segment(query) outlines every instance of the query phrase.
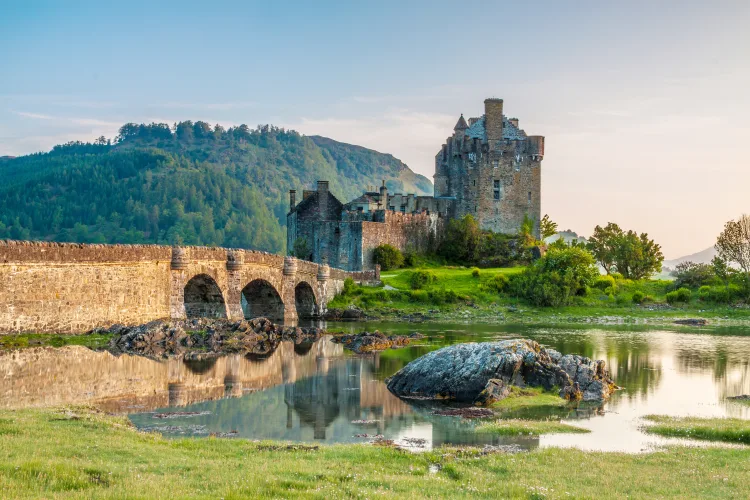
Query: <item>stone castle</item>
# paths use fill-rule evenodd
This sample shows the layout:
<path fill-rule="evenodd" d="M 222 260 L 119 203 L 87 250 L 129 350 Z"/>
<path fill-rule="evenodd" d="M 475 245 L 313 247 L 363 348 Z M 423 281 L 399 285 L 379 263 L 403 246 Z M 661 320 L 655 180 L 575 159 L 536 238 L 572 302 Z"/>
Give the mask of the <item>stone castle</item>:
<path fill-rule="evenodd" d="M 451 135 L 435 157 L 434 196 L 417 196 L 413 194 L 389 193 L 384 183 L 377 191 L 368 191 L 345 205 L 329 192 L 328 181 L 318 181 L 317 190 L 305 191 L 298 205 L 295 190 L 290 190 L 290 211 L 287 216 L 287 247 L 291 253 L 295 247 L 305 249 L 308 255 L 297 255 L 317 263 L 351 271 L 373 269 L 372 251 L 379 245 L 390 244 L 404 251 L 425 251 L 433 248 L 440 241 L 446 220 L 472 215 L 483 229 L 504 233 L 516 233 L 528 216 L 534 223 L 534 231 L 538 237 L 541 214 L 541 163 L 544 153 L 544 136 L 528 136 L 519 126 L 518 118 L 507 118 L 503 113 L 503 99 L 490 98 L 484 101 L 485 114 L 467 121 L 461 115 Z"/>

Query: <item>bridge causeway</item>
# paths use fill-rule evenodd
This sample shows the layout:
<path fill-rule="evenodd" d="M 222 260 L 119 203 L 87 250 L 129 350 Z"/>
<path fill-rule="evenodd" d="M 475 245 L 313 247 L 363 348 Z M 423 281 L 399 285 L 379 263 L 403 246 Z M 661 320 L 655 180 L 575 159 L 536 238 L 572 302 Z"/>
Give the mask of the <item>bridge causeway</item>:
<path fill-rule="evenodd" d="M 174 247 L 154 245 L 108 245 L 15 241 L 0 241 L 0 332 L 81 333 L 92 329 L 117 323 L 129 325 L 167 318 L 212 317 L 234 320 L 263 316 L 292 325 L 300 319 L 314 318 L 323 314 L 329 301 L 343 289 L 344 280 L 349 276 L 358 281 L 376 279 L 377 272 L 352 273 L 309 262 L 259 251 L 202 247 Z"/>

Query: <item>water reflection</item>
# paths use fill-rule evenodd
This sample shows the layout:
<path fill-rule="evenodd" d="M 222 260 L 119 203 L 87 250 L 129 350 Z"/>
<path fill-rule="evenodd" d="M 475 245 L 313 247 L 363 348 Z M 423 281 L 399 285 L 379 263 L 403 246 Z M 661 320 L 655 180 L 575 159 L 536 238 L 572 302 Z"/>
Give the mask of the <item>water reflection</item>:
<path fill-rule="evenodd" d="M 0 407 L 7 408 L 93 402 L 108 411 L 130 414 L 131 420 L 141 428 L 158 430 L 168 435 L 200 435 L 227 433 L 247 438 L 323 442 L 362 442 L 377 436 L 402 441 L 407 438 L 424 439 L 427 448 L 444 444 L 516 444 L 524 447 L 547 446 L 576 446 L 587 449 L 638 451 L 665 441 L 643 433 L 641 415 L 652 414 L 750 417 L 750 407 L 725 401 L 726 396 L 750 394 L 750 336 L 651 330 L 641 328 L 589 329 L 421 324 L 419 330 L 428 336 L 417 345 L 365 357 L 352 356 L 326 338 L 296 345 L 285 341 L 260 354 L 217 356 L 193 353 L 160 361 L 132 355 L 115 355 L 79 347 L 37 348 L 0 352 Z M 604 405 L 582 405 L 577 408 L 520 411 L 510 416 L 560 419 L 593 431 L 588 434 L 501 438 L 475 433 L 473 421 L 434 415 L 432 404 L 403 401 L 389 393 L 382 381 L 413 359 L 429 351 L 451 343 L 522 337 L 532 338 L 563 353 L 580 353 L 607 361 L 616 382 L 625 388 Z M 414 330 L 409 324 L 329 325 L 331 329 L 378 329 L 400 333 Z M 168 419 L 155 419 L 154 414 L 179 411 L 195 413 Z"/>

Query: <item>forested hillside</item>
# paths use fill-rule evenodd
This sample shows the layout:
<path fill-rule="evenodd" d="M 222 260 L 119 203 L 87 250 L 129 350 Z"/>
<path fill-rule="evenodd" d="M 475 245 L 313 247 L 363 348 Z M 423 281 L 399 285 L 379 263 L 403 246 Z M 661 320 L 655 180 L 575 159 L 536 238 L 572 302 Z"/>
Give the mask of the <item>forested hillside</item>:
<path fill-rule="evenodd" d="M 57 146 L 50 152 L 0 160 L 0 238 L 107 243 L 146 243 L 204 245 L 252 248 L 275 252 L 284 252 L 289 189 L 313 189 L 316 180 L 327 179 L 334 194 L 345 202 L 358 195 L 364 186 L 377 184 L 384 178 L 391 191 L 431 194 L 432 184 L 392 156 L 320 137 L 305 137 L 296 132 L 265 125 L 253 130 L 244 125 L 226 130 L 200 122 L 186 121 L 171 128 L 165 124 L 125 124 L 114 142 L 101 138 L 93 144 L 76 142 Z"/>

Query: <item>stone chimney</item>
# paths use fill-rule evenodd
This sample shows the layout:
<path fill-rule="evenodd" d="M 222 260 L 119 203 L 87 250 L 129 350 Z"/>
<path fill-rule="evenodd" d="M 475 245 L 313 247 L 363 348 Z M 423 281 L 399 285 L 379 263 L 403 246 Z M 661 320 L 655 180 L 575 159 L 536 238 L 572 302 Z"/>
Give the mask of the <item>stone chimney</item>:
<path fill-rule="evenodd" d="M 290 207 L 290 211 L 294 209 L 296 205 L 296 190 L 293 189 L 289 191 Z"/>
<path fill-rule="evenodd" d="M 494 147 L 495 143 L 503 139 L 503 99 L 489 98 L 484 101 L 485 107 L 485 127 L 487 140 L 491 148 Z"/>
<path fill-rule="evenodd" d="M 329 181 L 318 181 L 317 185 L 318 203 L 319 215 L 321 220 L 327 220 L 328 216 L 328 201 Z"/>
<path fill-rule="evenodd" d="M 388 206 L 388 190 L 385 183 L 385 180 L 382 180 L 382 185 L 380 188 L 380 198 L 379 203 L 383 208 L 387 210 Z"/>

